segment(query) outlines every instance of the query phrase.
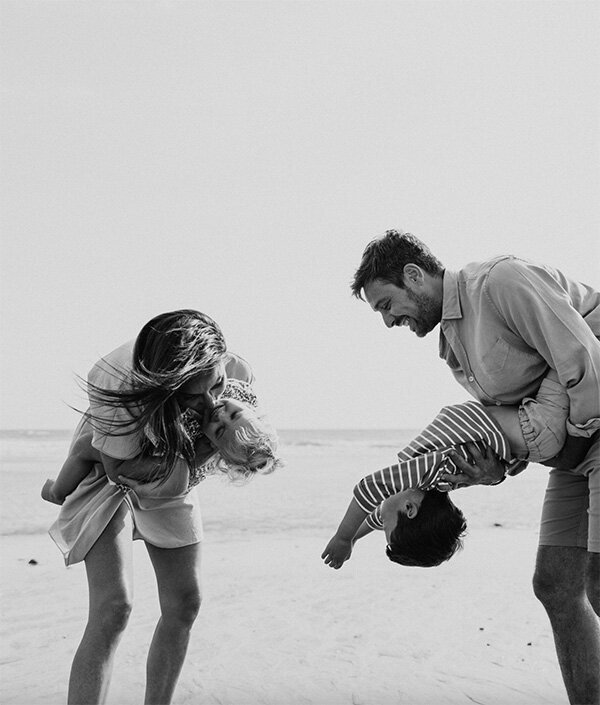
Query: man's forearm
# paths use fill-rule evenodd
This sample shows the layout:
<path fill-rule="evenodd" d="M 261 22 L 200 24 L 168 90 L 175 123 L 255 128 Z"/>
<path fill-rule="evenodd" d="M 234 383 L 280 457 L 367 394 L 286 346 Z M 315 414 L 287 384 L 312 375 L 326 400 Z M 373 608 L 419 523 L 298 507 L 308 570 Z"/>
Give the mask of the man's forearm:
<path fill-rule="evenodd" d="M 582 462 L 593 442 L 593 438 L 574 436 L 567 435 L 567 439 L 565 444 L 559 454 L 541 464 L 546 466 L 568 470 L 576 468 Z"/>

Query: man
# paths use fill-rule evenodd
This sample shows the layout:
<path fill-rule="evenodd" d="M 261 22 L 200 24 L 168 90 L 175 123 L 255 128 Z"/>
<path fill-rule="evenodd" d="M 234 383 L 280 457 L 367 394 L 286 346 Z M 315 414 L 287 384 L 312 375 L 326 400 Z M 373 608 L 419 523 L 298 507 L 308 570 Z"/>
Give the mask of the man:
<path fill-rule="evenodd" d="M 388 327 L 406 327 L 422 338 L 440 324 L 440 357 L 445 360 L 458 382 L 484 405 L 518 405 L 524 397 L 533 397 L 550 368 L 555 370 L 569 397 L 570 412 L 567 424 L 567 444 L 553 461 L 544 503 L 533 588 L 550 618 L 563 679 L 571 703 L 597 705 L 600 698 L 600 573 L 600 434 L 597 430 L 600 413 L 600 292 L 570 279 L 556 270 L 509 256 L 469 265 L 457 272 L 449 272 L 419 239 L 393 230 L 367 245 L 352 285 L 353 295 L 367 301 Z M 452 484 L 493 484 L 503 477 L 503 467 L 490 451 L 485 455 L 473 452 L 473 467 L 456 455 L 454 459 L 463 473 L 443 477 Z"/>

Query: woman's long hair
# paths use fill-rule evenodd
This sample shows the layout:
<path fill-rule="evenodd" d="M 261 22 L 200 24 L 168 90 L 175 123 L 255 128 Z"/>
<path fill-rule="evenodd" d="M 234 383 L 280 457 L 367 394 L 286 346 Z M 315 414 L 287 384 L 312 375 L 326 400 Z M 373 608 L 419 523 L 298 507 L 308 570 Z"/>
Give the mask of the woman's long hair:
<path fill-rule="evenodd" d="M 88 382 L 86 386 L 92 404 L 111 409 L 122 406 L 129 411 L 130 418 L 117 421 L 101 414 L 89 416 L 92 425 L 103 433 L 116 436 L 143 432 L 142 453 L 157 456 L 157 470 L 147 479 L 166 478 L 171 473 L 178 457 L 183 457 L 191 468 L 194 460 L 194 445 L 181 419 L 182 410 L 175 394 L 180 387 L 195 376 L 208 373 L 224 360 L 226 344 L 218 324 L 207 315 L 194 310 L 183 309 L 158 315 L 144 325 L 136 339 L 133 352 L 133 369 L 125 375 L 117 369 L 111 372 L 122 379 L 120 389 L 113 390 L 100 387 Z"/>

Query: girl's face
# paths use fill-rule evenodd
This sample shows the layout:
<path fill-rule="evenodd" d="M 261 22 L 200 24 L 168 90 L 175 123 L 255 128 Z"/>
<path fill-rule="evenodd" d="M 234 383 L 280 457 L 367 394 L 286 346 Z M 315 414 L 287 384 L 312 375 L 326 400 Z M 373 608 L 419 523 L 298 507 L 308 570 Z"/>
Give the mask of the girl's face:
<path fill-rule="evenodd" d="M 224 364 L 219 364 L 207 373 L 198 375 L 194 377 L 187 382 L 178 390 L 176 395 L 180 406 L 184 409 L 190 409 L 201 415 L 214 409 L 216 401 L 224 389 L 227 380 L 227 376 Z"/>
<path fill-rule="evenodd" d="M 238 401 L 231 399 L 226 399 L 218 401 L 203 428 L 205 434 L 214 446 L 218 449 L 225 447 L 230 449 L 235 447 L 235 437 L 234 435 L 237 430 L 250 424 L 254 425 L 256 418 L 255 412 L 248 406 Z"/>

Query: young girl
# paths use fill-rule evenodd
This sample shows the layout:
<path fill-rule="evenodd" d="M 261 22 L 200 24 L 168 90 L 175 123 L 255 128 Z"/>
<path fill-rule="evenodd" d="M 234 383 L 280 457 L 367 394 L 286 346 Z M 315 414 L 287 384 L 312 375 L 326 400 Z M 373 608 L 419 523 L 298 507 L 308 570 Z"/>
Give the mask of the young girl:
<path fill-rule="evenodd" d="M 519 407 L 487 407 L 474 401 L 444 408 L 427 428 L 404 449 L 398 453 L 399 463 L 364 478 L 354 487 L 354 496 L 336 533 L 321 556 L 332 568 L 339 568 L 350 557 L 353 543 L 374 529 L 384 529 L 388 544 L 386 552 L 390 560 L 406 565 L 435 566 L 448 559 L 461 547 L 466 525 L 463 514 L 450 500 L 447 493 L 449 487 L 443 480 L 444 473 L 457 473 L 457 467 L 452 458 L 452 451 L 470 461 L 465 443 L 474 442 L 481 452 L 488 446 L 505 464 L 505 475 L 516 475 L 529 462 L 544 462 L 556 456 L 565 444 L 567 419 L 569 411 L 568 395 L 552 370 L 542 383 L 535 399 L 525 398 Z"/>
<path fill-rule="evenodd" d="M 208 475 L 217 472 L 227 473 L 232 480 L 247 480 L 257 473 L 268 474 L 281 465 L 282 461 L 277 455 L 278 438 L 275 431 L 257 409 L 257 398 L 249 383 L 230 378 L 217 404 L 202 428 L 200 416 L 189 409 L 182 413 L 183 423 L 192 443 L 207 441 L 215 448 L 214 454 L 201 464 L 189 469 L 188 490 Z M 101 462 L 100 453 L 91 445 L 93 432 L 91 428 L 76 438 L 56 480 L 48 479 L 42 489 L 42 499 L 62 506 L 65 500 L 92 470 L 94 463 Z M 126 494 L 133 486 L 139 492 L 156 496 L 172 491 L 168 478 L 145 482 L 145 476 L 121 476 L 117 484 Z"/>

